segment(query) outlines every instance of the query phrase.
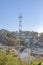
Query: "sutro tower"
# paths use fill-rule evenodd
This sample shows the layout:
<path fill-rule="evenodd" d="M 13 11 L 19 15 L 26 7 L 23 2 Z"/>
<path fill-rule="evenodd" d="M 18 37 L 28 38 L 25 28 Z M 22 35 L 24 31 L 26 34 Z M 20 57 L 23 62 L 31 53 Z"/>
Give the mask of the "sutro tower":
<path fill-rule="evenodd" d="M 23 38 L 22 37 L 22 16 L 20 14 L 19 19 L 19 39 Z"/>

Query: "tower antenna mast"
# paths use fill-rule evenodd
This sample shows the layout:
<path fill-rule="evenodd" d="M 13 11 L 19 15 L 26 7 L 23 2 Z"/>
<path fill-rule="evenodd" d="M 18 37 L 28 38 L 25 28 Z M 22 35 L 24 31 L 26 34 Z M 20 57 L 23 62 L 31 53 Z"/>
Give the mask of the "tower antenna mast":
<path fill-rule="evenodd" d="M 22 16 L 20 14 L 19 19 L 19 38 L 21 41 L 22 37 Z"/>

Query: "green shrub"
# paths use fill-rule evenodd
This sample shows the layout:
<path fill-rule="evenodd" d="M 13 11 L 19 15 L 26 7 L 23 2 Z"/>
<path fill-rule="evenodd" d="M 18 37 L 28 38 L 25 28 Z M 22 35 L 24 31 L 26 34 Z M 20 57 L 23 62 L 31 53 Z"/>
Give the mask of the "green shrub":
<path fill-rule="evenodd" d="M 23 61 L 19 58 L 18 57 L 17 55 L 16 58 L 14 53 L 10 53 L 6 54 L 7 53 L 3 51 L 1 52 L 0 53 L 0 65 L 42 65 L 42 62 L 36 61 L 36 60 L 30 63 L 28 62 Z"/>

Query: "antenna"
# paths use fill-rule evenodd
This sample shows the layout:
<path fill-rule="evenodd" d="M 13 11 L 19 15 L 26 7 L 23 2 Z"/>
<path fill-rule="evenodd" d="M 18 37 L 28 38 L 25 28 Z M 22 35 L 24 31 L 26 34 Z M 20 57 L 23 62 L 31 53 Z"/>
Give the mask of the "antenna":
<path fill-rule="evenodd" d="M 22 37 L 22 16 L 20 14 L 19 19 L 19 39 L 23 38 Z"/>

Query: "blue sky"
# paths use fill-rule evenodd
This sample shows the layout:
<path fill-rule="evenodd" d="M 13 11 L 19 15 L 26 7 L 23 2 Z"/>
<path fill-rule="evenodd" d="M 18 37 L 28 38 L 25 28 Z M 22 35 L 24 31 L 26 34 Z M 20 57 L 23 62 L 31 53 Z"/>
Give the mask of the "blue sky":
<path fill-rule="evenodd" d="M 22 19 L 22 30 L 27 30 L 34 31 L 43 32 L 43 0 L 0 0 L 0 29 L 6 29 L 10 31 L 18 31 L 19 29 L 19 21 L 18 17 L 20 14 L 20 12 L 23 18 Z"/>

